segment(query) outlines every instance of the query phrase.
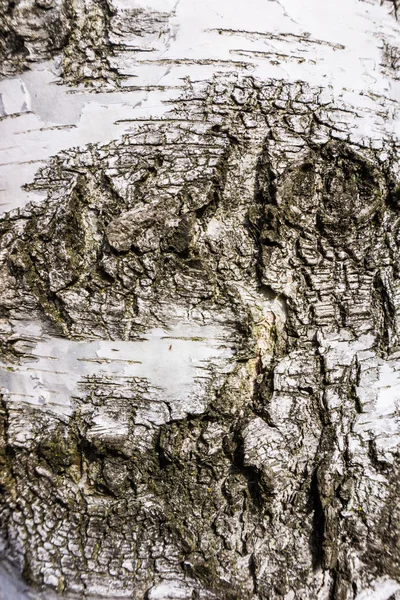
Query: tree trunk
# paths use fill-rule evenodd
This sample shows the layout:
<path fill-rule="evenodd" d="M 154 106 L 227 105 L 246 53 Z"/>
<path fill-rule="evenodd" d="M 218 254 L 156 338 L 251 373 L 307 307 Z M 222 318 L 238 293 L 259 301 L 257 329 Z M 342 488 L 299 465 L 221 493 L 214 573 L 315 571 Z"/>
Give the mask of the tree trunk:
<path fill-rule="evenodd" d="M 341 0 L 331 3 L 302 0 L 227 2 L 101 0 L 6 0 L 0 7 L 1 208 L 0 233 L 0 507 L 0 599 L 106 598 L 209 600 L 400 600 L 400 273 L 400 210 L 398 119 L 400 40 L 396 1 Z"/>

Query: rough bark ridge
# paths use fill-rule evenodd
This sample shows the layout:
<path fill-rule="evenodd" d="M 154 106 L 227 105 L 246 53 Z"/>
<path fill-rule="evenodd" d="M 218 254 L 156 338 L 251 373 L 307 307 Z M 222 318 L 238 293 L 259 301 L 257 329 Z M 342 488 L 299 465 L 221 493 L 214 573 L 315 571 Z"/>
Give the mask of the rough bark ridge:
<path fill-rule="evenodd" d="M 0 222 L 1 383 L 0 429 L 1 551 L 41 597 L 165 599 L 351 599 L 400 597 L 400 515 L 399 410 L 400 192 L 396 182 L 396 147 L 388 136 L 384 153 L 367 137 L 353 136 L 352 123 L 363 116 L 329 99 L 322 87 L 232 74 L 189 84 L 162 120 L 132 121 L 132 132 L 108 144 L 95 144 L 60 152 L 38 171 L 29 189 L 47 193 L 43 201 L 6 213 Z M 35 11 L 45 19 L 52 11 L 70 24 L 58 35 L 41 37 L 35 26 L 36 61 L 63 49 L 64 80 L 80 82 L 117 85 L 102 56 L 113 14 L 107 3 L 90 2 L 77 18 L 78 5 L 38 3 Z M 5 70 L 26 67 L 26 49 L 32 35 L 17 29 L 19 4 L 6 7 Z M 87 43 L 89 67 L 75 46 L 87 26 L 82 13 L 99 27 Z"/>

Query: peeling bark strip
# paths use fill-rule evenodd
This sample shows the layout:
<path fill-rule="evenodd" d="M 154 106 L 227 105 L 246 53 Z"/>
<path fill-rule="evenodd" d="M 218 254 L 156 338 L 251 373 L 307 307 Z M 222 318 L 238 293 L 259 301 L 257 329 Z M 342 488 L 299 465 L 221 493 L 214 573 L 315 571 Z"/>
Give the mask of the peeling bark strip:
<path fill-rule="evenodd" d="M 0 600 L 131 598 L 135 600 L 398 600 L 400 596 L 400 362 L 400 206 L 398 116 L 399 31 L 396 1 L 341 0 L 327 7 L 313 0 L 269 2 L 196 4 L 188 0 L 140 3 L 123 0 L 18 0 L 0 5 L 0 154 L 0 437 Z"/>

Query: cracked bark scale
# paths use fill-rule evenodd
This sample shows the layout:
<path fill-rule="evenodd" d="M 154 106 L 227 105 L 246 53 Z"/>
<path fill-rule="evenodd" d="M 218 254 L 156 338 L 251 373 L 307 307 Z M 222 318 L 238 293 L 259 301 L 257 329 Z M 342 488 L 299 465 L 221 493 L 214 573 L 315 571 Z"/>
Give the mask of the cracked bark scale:
<path fill-rule="evenodd" d="M 399 407 L 400 403 L 400 205 L 397 100 L 400 32 L 397 1 L 351 0 L 322 8 L 312 0 L 251 3 L 235 19 L 230 3 L 220 0 L 213 9 L 185 0 L 173 3 L 96 0 L 7 0 L 0 5 L 0 104 L 2 132 L 0 248 L 0 553 L 0 598 L 4 600 L 69 598 L 74 599 L 383 600 L 400 599 Z M 194 49 L 191 35 L 200 36 Z"/>

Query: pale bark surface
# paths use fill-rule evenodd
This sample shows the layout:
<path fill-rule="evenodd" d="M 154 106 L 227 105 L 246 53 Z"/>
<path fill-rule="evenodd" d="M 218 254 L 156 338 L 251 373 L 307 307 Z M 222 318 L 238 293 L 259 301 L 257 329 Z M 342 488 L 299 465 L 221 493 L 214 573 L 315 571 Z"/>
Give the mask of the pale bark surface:
<path fill-rule="evenodd" d="M 19 0 L 0 4 L 1 217 L 0 224 L 0 552 L 0 598 L 6 600 L 69 598 L 82 599 L 391 600 L 400 598 L 400 210 L 398 117 L 400 41 L 396 2 L 341 0 L 328 7 L 312 0 L 194 5 L 193 0 L 139 3 L 128 0 Z"/>

